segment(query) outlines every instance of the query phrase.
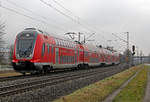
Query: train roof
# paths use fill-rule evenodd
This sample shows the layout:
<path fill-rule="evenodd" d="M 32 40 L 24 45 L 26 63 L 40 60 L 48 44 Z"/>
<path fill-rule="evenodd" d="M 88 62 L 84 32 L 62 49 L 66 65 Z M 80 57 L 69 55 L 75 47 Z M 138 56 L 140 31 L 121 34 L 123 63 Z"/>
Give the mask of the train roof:
<path fill-rule="evenodd" d="M 41 34 L 51 37 L 53 37 L 56 43 L 56 45 L 65 45 L 66 47 L 66 45 L 71 47 L 74 48 L 75 48 L 76 45 L 74 44 L 78 44 L 78 47 L 81 48 L 83 47 L 81 46 L 83 46 L 85 50 L 95 52 L 95 51 L 98 52 L 102 52 L 108 54 L 112 54 L 113 53 L 115 55 L 120 55 L 116 52 L 113 52 L 108 50 L 108 49 L 97 47 L 96 45 L 90 44 L 80 44 L 77 42 L 71 40 L 65 37 L 60 37 L 60 35 L 52 34 L 50 34 L 39 29 L 33 28 L 28 28 L 24 29 L 21 33 L 25 33 L 23 32 L 28 33 L 34 32 L 35 35 L 36 33 L 36 35 L 40 33 Z"/>
<path fill-rule="evenodd" d="M 75 42 L 73 41 L 72 40 L 60 35 L 50 33 L 43 31 L 39 29 L 33 28 L 27 28 L 23 30 L 23 32 L 32 31 L 36 31 L 38 33 L 45 35 L 50 36 L 56 39 L 64 40 L 72 42 Z"/>

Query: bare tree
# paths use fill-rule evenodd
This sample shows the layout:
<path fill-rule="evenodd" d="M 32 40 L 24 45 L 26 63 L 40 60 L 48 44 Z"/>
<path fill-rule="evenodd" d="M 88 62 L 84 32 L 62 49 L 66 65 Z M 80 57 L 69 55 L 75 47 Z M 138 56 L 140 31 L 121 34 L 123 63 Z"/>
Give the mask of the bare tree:
<path fill-rule="evenodd" d="M 10 64 L 11 64 L 13 57 L 13 51 L 14 45 L 12 44 L 11 43 L 10 48 L 9 58 Z"/>
<path fill-rule="evenodd" d="M 4 52 L 3 48 L 5 43 L 3 36 L 5 35 L 5 23 L 0 22 L 0 62 L 1 64 L 4 58 Z"/>

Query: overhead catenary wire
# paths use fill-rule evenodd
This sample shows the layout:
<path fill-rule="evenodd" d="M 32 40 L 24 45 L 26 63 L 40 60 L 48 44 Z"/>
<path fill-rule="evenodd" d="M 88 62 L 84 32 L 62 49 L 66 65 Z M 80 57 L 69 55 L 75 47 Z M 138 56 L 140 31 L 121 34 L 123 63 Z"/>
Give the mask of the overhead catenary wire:
<path fill-rule="evenodd" d="M 67 14 L 61 11 L 49 3 L 45 2 L 44 0 L 40 0 L 42 3 L 49 7 L 50 7 L 56 11 L 69 19 L 74 22 L 80 25 L 84 28 L 88 30 L 88 31 L 95 32 L 95 31 L 90 28 L 85 26 L 82 24 L 77 20 L 73 18 Z"/>
<path fill-rule="evenodd" d="M 87 25 L 90 26 L 90 27 L 95 29 L 95 27 L 94 27 L 90 25 L 84 20 L 80 17 L 77 16 L 72 13 L 72 11 L 71 11 L 62 5 L 62 4 L 55 0 L 52 0 L 54 2 L 66 11 L 71 14 L 78 19 L 83 22 Z M 118 36 L 113 35 L 118 38 L 120 38 L 118 39 L 124 42 L 127 43 L 127 41 L 123 39 Z M 107 31 L 100 31 L 102 32 L 106 32 Z M 111 32 L 107 32 L 108 33 L 112 34 L 111 33 Z M 131 39 L 130 42 L 131 43 L 132 43 Z M 88 39 L 90 37 L 89 35 Z M 98 29 L 97 31 L 99 31 Z M 96 28 L 96 29 L 97 29 L 98 28 Z M 124 32 L 123 31 L 123 33 L 124 33 Z M 101 36 L 102 36 L 102 35 L 101 34 Z M 104 39 L 104 36 L 103 37 Z M 134 44 L 133 43 L 133 45 L 134 45 Z M 49 1 L 50 1 L 50 0 L 49 0 Z"/>
<path fill-rule="evenodd" d="M 65 10 L 69 13 L 71 14 L 79 20 L 81 20 L 78 22 L 82 21 L 80 22 L 84 22 L 84 23 L 92 28 L 96 28 L 95 27 L 90 25 L 90 24 L 80 17 L 75 15 L 74 14 L 73 12 L 65 7 L 57 1 L 55 0 L 51 0 L 54 2 Z"/>
<path fill-rule="evenodd" d="M 69 14 L 73 15 L 74 17 L 76 17 L 77 20 L 80 20 L 78 22 L 80 22 L 80 24 L 84 25 L 85 26 L 88 28 L 92 29 L 93 32 L 91 33 L 100 34 L 101 37 L 103 38 L 101 40 L 105 41 L 106 43 L 107 39 L 102 35 L 102 33 L 105 33 L 106 31 L 104 32 L 104 31 L 101 31 L 94 26 L 93 26 L 86 21 L 82 18 L 78 16 L 77 16 L 70 10 L 68 8 L 64 7 L 65 6 L 60 3 L 58 1 L 55 0 L 52 0 L 53 2 L 56 3 L 57 5 L 64 9 L 64 10 L 67 11 Z M 50 0 L 49 0 L 50 1 Z M 108 33 L 108 32 L 107 32 Z M 110 32 L 109 32 L 110 33 Z M 89 37 L 88 38 L 89 38 Z"/>
<path fill-rule="evenodd" d="M 11 8 L 6 7 L 2 5 L 0 5 L 0 7 L 9 11 L 17 14 L 25 17 L 30 19 L 34 21 L 37 21 L 50 26 L 56 29 L 62 30 L 65 31 L 67 31 L 63 29 L 50 24 L 44 21 L 33 17 L 20 12 Z"/>
<path fill-rule="evenodd" d="M 15 13 L 28 18 L 32 20 L 40 22 L 46 24 L 50 26 L 51 26 L 53 25 L 51 25 L 44 21 L 37 18 L 35 18 L 31 16 L 30 16 L 18 11 L 11 8 L 9 8 L 5 6 L 3 6 L 1 5 L 2 8 Z M 31 10 L 25 8 L 19 5 L 18 5 L 10 0 L 5 0 L 8 2 L 15 6 L 16 6 L 24 10 L 36 15 L 42 17 L 44 19 L 46 18 L 42 16 L 40 16 L 40 15 L 36 13 Z M 58 29 L 62 30 L 67 32 L 68 31 L 61 28 L 59 28 L 55 26 L 53 26 L 55 28 Z"/>
<path fill-rule="evenodd" d="M 114 33 L 111 34 L 114 36 L 125 43 L 126 43 L 128 42 Z M 135 44 L 134 44 L 132 40 L 129 41 L 130 45 L 132 44 L 133 45 L 137 45 Z"/>
<path fill-rule="evenodd" d="M 81 20 L 77 22 L 79 22 L 81 21 L 85 23 L 87 27 L 89 26 L 89 24 L 84 20 L 80 17 L 75 15 L 74 14 L 74 13 L 65 7 L 57 1 L 55 0 L 51 0 L 66 11 L 72 15 L 78 19 L 76 20 Z M 80 24 L 81 24 L 82 23 L 80 23 Z M 88 26 L 87 26 L 87 25 L 88 25 Z"/>
<path fill-rule="evenodd" d="M 10 0 L 5 0 L 15 6 L 19 7 L 20 8 L 33 14 L 38 16 L 47 21 L 48 19 L 47 18 L 36 13 L 31 10 L 21 6 Z M 47 22 L 45 22 L 42 20 L 35 18 L 33 18 L 33 17 L 19 12 L 13 9 L 5 7 L 4 6 L 5 10 L 7 8 L 7 10 L 11 11 L 15 12 L 14 11 L 16 12 L 14 13 L 16 13 L 29 18 L 33 20 L 37 19 L 35 20 L 38 21 L 39 21 L 45 24 L 45 23 L 49 25 Z M 65 15 L 66 14 L 62 12 L 60 13 L 68 17 L 69 17 L 73 20 L 76 21 L 74 19 L 69 16 Z M 60 29 L 60 27 L 58 28 L 58 27 L 53 25 L 53 27 L 59 29 Z M 66 31 L 68 30 L 66 30 L 61 28 L 61 30 Z M 58 11 L 57 8 L 54 7 L 54 9 Z M 90 29 L 86 28 L 90 31 L 92 30 Z M 50 26 L 52 26 L 51 24 Z M 42 1 L 43 1 L 44 0 L 42 0 Z M 46 2 L 45 1 L 45 3 L 46 3 Z M 62 5 L 62 7 L 63 7 L 63 6 Z M 12 10 L 10 10 L 10 9 L 11 9 Z M 66 10 L 67 10 L 67 9 L 66 8 Z M 68 9 L 68 11 L 69 11 L 69 10 Z M 70 12 L 71 14 L 71 11 Z M 76 17 L 77 17 L 77 16 L 76 15 Z M 81 24 L 80 23 L 80 25 L 81 25 Z"/>
<path fill-rule="evenodd" d="M 35 12 L 34 12 L 31 10 L 19 5 L 20 4 L 17 4 L 11 0 L 6 0 L 7 2 L 13 5 L 26 11 L 31 13 L 32 14 L 36 15 L 36 16 L 40 17 L 46 21 L 50 20 L 46 18 L 46 17 L 39 14 Z M 58 28 L 62 29 L 65 31 L 68 31 L 63 28 L 59 27 L 58 27 L 57 26 L 53 24 L 53 27 L 54 26 Z M 55 21 L 53 20 L 53 23 L 57 21 Z"/>

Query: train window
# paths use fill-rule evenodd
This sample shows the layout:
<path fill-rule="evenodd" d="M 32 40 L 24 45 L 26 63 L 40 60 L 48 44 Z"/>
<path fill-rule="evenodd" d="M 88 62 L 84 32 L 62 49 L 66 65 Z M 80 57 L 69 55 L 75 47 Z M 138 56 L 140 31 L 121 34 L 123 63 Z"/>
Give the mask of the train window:
<path fill-rule="evenodd" d="M 67 64 L 66 63 L 66 56 L 64 56 L 63 63 Z"/>
<path fill-rule="evenodd" d="M 62 56 L 62 64 L 64 64 L 64 56 Z"/>
<path fill-rule="evenodd" d="M 70 45 L 72 49 L 72 43 L 70 41 Z"/>
<path fill-rule="evenodd" d="M 66 48 L 66 41 L 64 41 L 64 45 Z"/>
<path fill-rule="evenodd" d="M 77 63 L 77 49 L 75 49 L 75 63 Z"/>
<path fill-rule="evenodd" d="M 53 44 L 51 47 L 51 52 L 53 55 Z"/>
<path fill-rule="evenodd" d="M 60 56 L 60 64 L 62 64 L 63 60 L 63 56 Z"/>
<path fill-rule="evenodd" d="M 56 48 L 55 51 L 56 59 L 55 60 L 57 65 L 59 62 L 59 48 Z"/>
<path fill-rule="evenodd" d="M 64 40 L 62 40 L 62 45 L 64 48 Z"/>
<path fill-rule="evenodd" d="M 67 56 L 67 63 L 69 63 L 69 56 Z"/>
<path fill-rule="evenodd" d="M 57 39 L 55 39 L 56 45 L 56 47 L 58 43 Z"/>
<path fill-rule="evenodd" d="M 68 47 L 70 47 L 70 43 L 68 41 Z"/>
<path fill-rule="evenodd" d="M 67 42 L 67 47 L 69 47 L 69 42 Z"/>
<path fill-rule="evenodd" d="M 47 44 L 47 48 L 48 54 L 50 52 L 49 49 L 49 44 Z"/>
<path fill-rule="evenodd" d="M 63 41 L 62 39 L 61 41 L 61 45 L 64 46 Z"/>
<path fill-rule="evenodd" d="M 64 48 L 64 41 L 62 39 L 61 44 Z"/>
<path fill-rule="evenodd" d="M 70 41 L 69 43 L 69 47 L 71 47 Z"/>
<path fill-rule="evenodd" d="M 45 50 L 45 43 L 43 43 L 42 50 L 42 56 L 44 56 Z"/>
<path fill-rule="evenodd" d="M 59 46 L 59 40 L 57 38 L 57 46 Z"/>
<path fill-rule="evenodd" d="M 69 64 L 71 61 L 71 57 L 70 55 L 68 61 L 69 59 Z"/>
<path fill-rule="evenodd" d="M 66 48 L 66 41 L 64 41 L 64 45 Z"/>
<path fill-rule="evenodd" d="M 63 45 L 65 48 L 65 41 L 63 39 Z"/>
<path fill-rule="evenodd" d="M 65 43 L 65 41 L 63 41 L 64 48 L 66 46 Z"/>
<path fill-rule="evenodd" d="M 60 40 L 60 46 L 62 46 L 62 40 Z"/>
<path fill-rule="evenodd" d="M 68 47 L 68 42 L 66 40 L 66 47 Z"/>
<path fill-rule="evenodd" d="M 50 49 L 49 54 L 51 52 L 52 48 L 53 47 L 49 46 L 49 51 Z"/>
<path fill-rule="evenodd" d="M 58 39 L 58 40 L 58 44 L 60 47 L 61 43 L 60 39 Z"/>
<path fill-rule="evenodd" d="M 61 40 L 59 38 L 59 46 L 61 46 Z"/>
<path fill-rule="evenodd" d="M 86 57 L 88 57 L 88 52 L 86 50 L 84 53 L 85 58 Z"/>
<path fill-rule="evenodd" d="M 66 56 L 64 56 L 64 62 L 66 65 Z"/>
<path fill-rule="evenodd" d="M 59 46 L 59 40 L 57 38 L 57 46 Z"/>
<path fill-rule="evenodd" d="M 71 48 L 73 48 L 72 42 L 71 44 L 70 42 Z"/>
<path fill-rule="evenodd" d="M 68 42 L 66 40 L 66 47 L 68 47 Z"/>

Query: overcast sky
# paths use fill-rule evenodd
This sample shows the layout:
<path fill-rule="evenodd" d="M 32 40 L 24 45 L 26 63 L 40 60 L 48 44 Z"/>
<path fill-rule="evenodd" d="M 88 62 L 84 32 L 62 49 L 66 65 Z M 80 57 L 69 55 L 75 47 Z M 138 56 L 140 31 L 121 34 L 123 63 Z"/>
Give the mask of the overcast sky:
<path fill-rule="evenodd" d="M 52 34 L 58 34 L 56 35 L 66 36 L 65 33 L 70 32 L 83 32 L 87 38 L 90 34 L 95 33 L 89 40 L 95 39 L 94 44 L 100 44 L 105 46 L 109 45 L 113 46 L 120 51 L 126 49 L 126 44 L 111 34 L 113 33 L 122 38 L 126 40 L 126 34 L 123 32 L 129 32 L 130 36 L 130 49 L 132 44 L 136 44 L 141 51 L 146 55 L 150 53 L 150 33 L 149 35 L 150 29 L 150 0 L 42 0 L 49 4 L 49 6 L 45 4 L 39 0 L 0 0 L 2 6 L 0 9 L 0 18 L 1 22 L 5 22 L 6 26 L 6 33 L 5 37 L 9 43 L 14 43 L 15 38 L 17 34 L 25 28 L 30 27 L 35 27 L 48 32 Z M 7 9 L 12 10 L 14 11 L 8 11 Z M 107 40 L 112 40 L 111 42 Z"/>

